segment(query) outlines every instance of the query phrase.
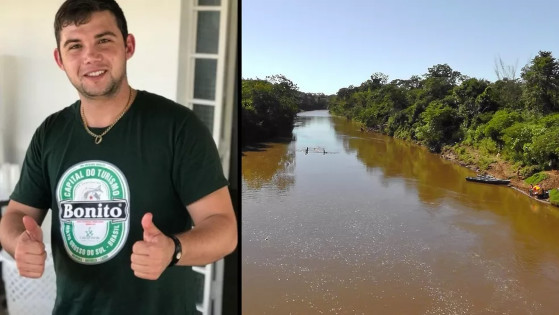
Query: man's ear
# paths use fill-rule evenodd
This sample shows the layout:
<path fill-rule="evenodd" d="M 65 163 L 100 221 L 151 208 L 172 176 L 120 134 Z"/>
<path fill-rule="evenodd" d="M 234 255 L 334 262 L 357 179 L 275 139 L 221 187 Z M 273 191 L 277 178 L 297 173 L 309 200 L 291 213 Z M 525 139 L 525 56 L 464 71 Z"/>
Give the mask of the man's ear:
<path fill-rule="evenodd" d="M 54 57 L 57 64 L 61 70 L 64 70 L 64 66 L 63 64 L 61 55 L 58 48 L 55 48 L 54 51 Z"/>
<path fill-rule="evenodd" d="M 133 55 L 135 51 L 135 39 L 133 35 L 129 33 L 126 39 L 126 58 L 127 60 L 130 59 Z"/>

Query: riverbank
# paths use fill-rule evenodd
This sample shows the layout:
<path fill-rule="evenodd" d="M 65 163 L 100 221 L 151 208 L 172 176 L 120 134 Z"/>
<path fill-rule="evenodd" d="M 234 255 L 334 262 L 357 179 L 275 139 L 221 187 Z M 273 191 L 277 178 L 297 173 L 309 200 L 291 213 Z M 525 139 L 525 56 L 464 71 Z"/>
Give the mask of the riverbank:
<path fill-rule="evenodd" d="M 500 179 L 509 179 L 511 187 L 531 198 L 528 193 L 530 185 L 525 182 L 525 177 L 521 174 L 519 169 L 509 162 L 504 160 L 497 155 L 489 159 L 471 147 L 460 147 L 460 152 L 456 152 L 455 148 L 449 147 L 445 147 L 441 154 L 443 158 L 468 168 L 478 173 L 486 173 Z M 548 177 L 539 183 L 545 190 L 559 189 L 559 170 L 544 171 Z M 559 204 L 554 204 L 555 206 L 559 206 Z M 481 167 L 485 165 L 487 167 Z"/>

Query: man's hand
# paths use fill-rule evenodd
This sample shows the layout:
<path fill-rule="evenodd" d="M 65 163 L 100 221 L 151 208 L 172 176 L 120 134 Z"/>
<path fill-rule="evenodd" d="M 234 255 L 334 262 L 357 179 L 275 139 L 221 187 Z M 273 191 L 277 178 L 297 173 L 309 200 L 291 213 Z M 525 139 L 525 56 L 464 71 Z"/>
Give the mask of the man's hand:
<path fill-rule="evenodd" d="M 137 277 L 149 280 L 157 280 L 170 263 L 174 252 L 174 241 L 161 232 L 154 224 L 152 220 L 153 216 L 151 213 L 146 213 L 142 219 L 141 223 L 144 231 L 143 236 L 143 241 L 138 241 L 134 244 L 131 259 L 131 267 Z"/>
<path fill-rule="evenodd" d="M 23 223 L 26 230 L 20 235 L 17 241 L 14 256 L 19 273 L 21 276 L 31 278 L 40 278 L 44 272 L 46 256 L 45 246 L 43 240 L 42 230 L 33 218 L 29 216 L 23 216 Z"/>

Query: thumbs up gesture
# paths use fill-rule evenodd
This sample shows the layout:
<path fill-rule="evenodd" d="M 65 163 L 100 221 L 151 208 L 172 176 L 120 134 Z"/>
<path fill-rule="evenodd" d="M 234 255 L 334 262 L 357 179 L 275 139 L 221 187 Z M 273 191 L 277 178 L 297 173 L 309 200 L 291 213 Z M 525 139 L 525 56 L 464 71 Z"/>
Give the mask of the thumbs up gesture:
<path fill-rule="evenodd" d="M 42 230 L 33 218 L 29 216 L 24 216 L 23 219 L 25 230 L 20 236 L 17 241 L 14 256 L 18 270 L 21 276 L 31 278 L 40 278 L 44 271 L 46 256 L 45 246 L 43 240 Z"/>
<path fill-rule="evenodd" d="M 131 267 L 137 277 L 150 280 L 157 280 L 162 273 L 170 263 L 174 252 L 174 243 L 172 239 L 168 237 L 157 228 L 152 221 L 153 217 L 152 213 L 146 213 L 143 217 L 141 222 L 143 230 L 143 240 L 136 242 L 133 246 L 131 258 Z"/>

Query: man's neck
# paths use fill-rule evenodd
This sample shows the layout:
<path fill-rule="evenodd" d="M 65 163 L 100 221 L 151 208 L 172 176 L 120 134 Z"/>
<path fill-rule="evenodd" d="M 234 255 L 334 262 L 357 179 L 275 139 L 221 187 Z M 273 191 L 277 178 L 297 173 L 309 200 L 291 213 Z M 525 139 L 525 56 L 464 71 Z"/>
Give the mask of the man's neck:
<path fill-rule="evenodd" d="M 86 97 L 80 94 L 81 105 L 88 127 L 99 128 L 108 127 L 113 123 L 126 107 L 132 101 L 135 94 L 129 85 L 125 85 L 114 95 L 109 97 L 93 98 Z"/>

